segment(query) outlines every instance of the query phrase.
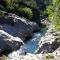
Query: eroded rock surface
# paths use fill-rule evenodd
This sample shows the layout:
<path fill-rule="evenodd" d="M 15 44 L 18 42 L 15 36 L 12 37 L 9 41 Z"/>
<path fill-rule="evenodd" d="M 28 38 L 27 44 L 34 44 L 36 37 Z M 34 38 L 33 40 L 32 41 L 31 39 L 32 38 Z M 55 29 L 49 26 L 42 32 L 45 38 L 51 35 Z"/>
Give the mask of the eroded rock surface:
<path fill-rule="evenodd" d="M 8 50 L 12 50 L 10 51 L 17 50 L 19 48 L 21 48 L 19 47 L 23 44 L 23 40 L 24 42 L 26 37 L 31 37 L 33 35 L 33 31 L 35 31 L 39 29 L 39 26 L 34 22 L 28 21 L 27 19 L 23 18 L 20 17 L 14 14 L 10 13 L 7 14 L 6 12 L 6 15 L 2 17 L 0 17 L 0 42 L 1 40 L 0 45 L 1 43 L 0 48 L 1 51 L 0 52 L 1 52 L 7 49 Z"/>

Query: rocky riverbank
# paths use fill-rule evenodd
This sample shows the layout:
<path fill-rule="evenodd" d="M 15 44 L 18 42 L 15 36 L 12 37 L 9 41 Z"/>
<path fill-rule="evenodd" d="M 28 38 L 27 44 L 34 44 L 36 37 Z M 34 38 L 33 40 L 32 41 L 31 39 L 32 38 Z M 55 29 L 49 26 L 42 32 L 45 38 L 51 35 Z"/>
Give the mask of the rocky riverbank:
<path fill-rule="evenodd" d="M 15 52 L 17 51 L 15 51 L 9 55 L 8 54 L 8 59 L 6 60 L 35 60 L 33 59 L 38 60 L 48 60 L 46 59 L 50 60 L 48 59 L 53 60 L 59 60 L 60 55 L 59 51 L 60 53 L 60 49 L 57 45 L 57 43 L 54 44 L 54 42 L 55 42 L 57 37 L 59 33 L 55 31 L 53 31 L 53 30 L 50 24 L 48 25 L 47 26 L 48 30 L 47 28 L 46 33 L 42 34 L 43 35 L 39 38 L 40 40 L 40 41 L 38 45 L 39 45 L 39 48 L 37 50 L 37 54 L 27 53 L 19 55 L 20 54 Z M 56 46 L 57 46 L 57 47 L 56 48 Z"/>
<path fill-rule="evenodd" d="M 58 30 L 60 30 L 60 23 L 59 18 L 60 18 L 59 14 L 57 14 L 58 12 L 60 7 L 58 5 L 60 5 L 59 1 L 55 1 L 57 2 L 53 1 L 53 2 L 49 0 L 0 0 L 0 60 L 60 60 L 60 31 L 56 32 L 58 31 L 55 31 Z M 53 29 L 53 26 L 51 25 L 53 25 L 57 28 L 55 29 L 57 30 Z M 50 18 L 51 17 L 50 21 L 49 19 L 48 21 L 48 17 Z M 52 4 L 51 6 L 47 6 L 51 4 Z M 57 6 L 55 3 L 58 3 Z M 58 10 L 58 11 L 54 11 L 57 10 Z M 56 5 L 56 7 L 54 6 Z M 57 7 L 57 9 L 55 8 Z"/>
<path fill-rule="evenodd" d="M 21 48 L 19 47 L 25 43 L 23 42 L 27 42 L 25 41 L 27 37 L 31 37 L 33 34 L 33 32 L 39 30 L 39 27 L 37 23 L 36 22 L 32 22 L 24 18 L 23 18 L 11 13 L 4 13 L 7 15 L 0 17 L 0 54 L 6 51 L 10 52 L 18 49 L 19 48 Z"/>

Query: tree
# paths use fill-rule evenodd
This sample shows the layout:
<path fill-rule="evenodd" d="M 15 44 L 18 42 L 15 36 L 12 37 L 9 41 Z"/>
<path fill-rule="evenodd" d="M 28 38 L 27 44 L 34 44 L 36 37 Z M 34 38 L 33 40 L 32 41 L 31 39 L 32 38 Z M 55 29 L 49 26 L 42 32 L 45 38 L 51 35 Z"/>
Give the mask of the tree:
<path fill-rule="evenodd" d="M 48 6 L 47 10 L 48 14 L 48 17 L 52 24 L 55 30 L 56 30 L 60 31 L 60 0 L 52 0 L 52 4 Z"/>

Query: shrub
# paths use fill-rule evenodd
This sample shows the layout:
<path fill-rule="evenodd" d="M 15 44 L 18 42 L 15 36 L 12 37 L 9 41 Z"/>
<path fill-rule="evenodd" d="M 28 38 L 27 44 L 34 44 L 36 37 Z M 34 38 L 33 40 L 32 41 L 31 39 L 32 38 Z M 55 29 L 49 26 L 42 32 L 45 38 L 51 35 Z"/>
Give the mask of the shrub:
<path fill-rule="evenodd" d="M 60 47 L 60 34 L 56 37 L 55 41 Z"/>
<path fill-rule="evenodd" d="M 17 10 L 19 11 L 17 12 L 25 17 L 29 18 L 30 20 L 33 16 L 33 13 L 31 9 L 27 7 L 21 7 Z"/>
<path fill-rule="evenodd" d="M 36 8 L 37 6 L 36 1 L 32 0 L 26 0 L 27 2 L 26 3 L 32 7 Z"/>
<path fill-rule="evenodd" d="M 19 2 L 23 0 L 1 0 L 3 1 L 0 3 L 4 3 L 2 5 L 4 6 L 5 10 L 3 11 L 12 12 L 10 13 L 15 13 L 24 17 L 31 19 L 33 17 L 33 13 L 35 15 L 32 11 L 31 9 L 35 9 L 33 8 L 37 7 L 36 1 L 32 0 L 26 0 L 24 3 L 24 0 L 23 1 L 23 4 L 22 2 Z M 20 3 L 21 3 L 21 4 L 20 5 Z M 24 5 L 25 4 L 27 5 Z"/>
<path fill-rule="evenodd" d="M 4 3 L 5 7 L 8 12 L 11 11 L 15 10 L 15 8 L 19 7 L 19 3 L 17 2 L 20 0 L 2 0 L 6 3 Z M 3 3 L 3 2 L 2 1 L 2 3 Z"/>
<path fill-rule="evenodd" d="M 13 4 L 13 0 L 4 0 L 6 8 L 10 10 L 14 9 Z"/>
<path fill-rule="evenodd" d="M 53 54 L 49 53 L 45 56 L 45 60 L 53 60 L 54 58 Z"/>
<path fill-rule="evenodd" d="M 52 4 L 51 5 L 47 7 L 48 17 L 50 21 L 51 21 L 53 26 L 55 30 L 60 31 L 60 0 L 52 0 Z"/>
<path fill-rule="evenodd" d="M 0 17 L 3 16 L 4 16 L 4 14 L 0 9 Z"/>
<path fill-rule="evenodd" d="M 20 3 L 19 2 L 23 0 L 4 0 L 3 0 L 2 4 L 4 2 L 3 6 L 4 4 L 5 6 L 5 7 L 7 10 L 8 11 L 16 10 L 14 9 L 18 7 L 19 9 L 20 5 L 19 7 Z M 26 0 L 25 2 L 23 1 L 23 3 L 28 4 L 26 5 L 30 6 L 34 8 L 38 6 L 37 5 L 35 1 L 33 0 Z"/>
<path fill-rule="evenodd" d="M 37 6 L 36 1 L 34 0 L 27 0 L 23 1 L 25 0 L 20 0 L 20 2 L 22 2 L 28 5 L 29 6 L 33 7 L 31 8 L 36 8 Z"/>

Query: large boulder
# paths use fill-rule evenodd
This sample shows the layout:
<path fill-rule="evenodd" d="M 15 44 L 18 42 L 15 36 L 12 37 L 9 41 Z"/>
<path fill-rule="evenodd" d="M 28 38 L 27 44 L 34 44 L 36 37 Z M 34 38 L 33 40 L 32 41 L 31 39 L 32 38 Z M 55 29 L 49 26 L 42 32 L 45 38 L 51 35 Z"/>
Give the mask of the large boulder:
<path fill-rule="evenodd" d="M 14 14 L 10 13 L 8 14 L 4 15 L 6 16 L 0 17 L 0 53 L 1 53 L 6 50 L 9 51 L 17 50 L 19 48 L 21 48 L 19 47 L 23 44 L 23 40 L 25 43 L 25 38 L 27 37 L 31 37 L 33 35 L 33 31 L 35 31 L 39 30 L 39 28 L 38 24 L 37 24 L 34 22 L 32 22 L 24 18 L 22 18 Z"/>
<path fill-rule="evenodd" d="M 32 36 L 34 30 L 35 31 L 39 30 L 39 27 L 37 23 L 33 22 L 30 21 L 24 18 L 22 18 L 14 14 L 10 13 L 9 12 L 8 16 L 6 16 L 0 19 L 0 22 L 3 23 L 4 23 L 2 28 L 0 29 L 3 29 L 9 33 L 10 34 L 14 36 L 17 36 L 23 39 L 24 41 L 25 39 L 25 37 L 29 37 Z"/>
<path fill-rule="evenodd" d="M 17 50 L 19 48 L 20 48 L 21 45 L 23 45 L 23 41 L 18 37 L 14 37 L 3 30 L 0 30 L 0 54 L 5 51 L 12 52 L 10 51 Z"/>

